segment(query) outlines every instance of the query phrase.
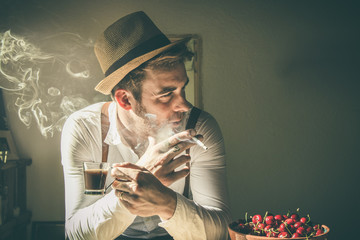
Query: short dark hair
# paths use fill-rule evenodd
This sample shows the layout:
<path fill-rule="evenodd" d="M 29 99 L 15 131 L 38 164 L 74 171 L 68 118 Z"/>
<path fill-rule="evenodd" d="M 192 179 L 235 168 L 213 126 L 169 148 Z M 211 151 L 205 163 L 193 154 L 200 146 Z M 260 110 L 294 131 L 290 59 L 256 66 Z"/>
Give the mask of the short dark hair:
<path fill-rule="evenodd" d="M 194 54 L 188 49 L 186 42 L 177 45 L 162 53 L 149 60 L 130 72 L 112 89 L 111 94 L 113 98 L 117 89 L 124 89 L 130 91 L 134 97 L 137 101 L 141 101 L 141 97 L 142 81 L 145 78 L 146 70 L 171 70 L 175 68 L 179 64 L 191 60 Z"/>

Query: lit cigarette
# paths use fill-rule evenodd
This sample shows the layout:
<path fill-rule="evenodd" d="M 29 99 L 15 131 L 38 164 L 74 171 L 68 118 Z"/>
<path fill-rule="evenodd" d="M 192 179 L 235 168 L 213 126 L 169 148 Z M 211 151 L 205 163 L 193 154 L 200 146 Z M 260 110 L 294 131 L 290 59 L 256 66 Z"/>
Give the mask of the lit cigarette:
<path fill-rule="evenodd" d="M 195 137 L 192 137 L 192 139 L 197 145 L 201 147 L 205 150 L 208 150 L 208 147 L 204 145 L 204 143 L 200 141 L 200 140 Z"/>

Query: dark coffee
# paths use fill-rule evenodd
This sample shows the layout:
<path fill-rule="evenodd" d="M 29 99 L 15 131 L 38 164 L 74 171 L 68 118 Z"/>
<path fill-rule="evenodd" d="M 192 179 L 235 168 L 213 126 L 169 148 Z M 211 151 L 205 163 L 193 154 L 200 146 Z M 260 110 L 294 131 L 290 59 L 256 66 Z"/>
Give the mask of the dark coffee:
<path fill-rule="evenodd" d="M 104 190 L 106 179 L 106 175 L 107 177 L 108 170 L 96 169 L 86 169 L 84 173 L 85 188 L 86 192 L 88 190 Z"/>

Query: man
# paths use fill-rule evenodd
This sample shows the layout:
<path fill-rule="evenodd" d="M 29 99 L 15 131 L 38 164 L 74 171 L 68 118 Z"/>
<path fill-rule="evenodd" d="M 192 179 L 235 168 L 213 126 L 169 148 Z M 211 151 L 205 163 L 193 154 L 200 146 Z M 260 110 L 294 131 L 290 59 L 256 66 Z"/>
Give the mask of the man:
<path fill-rule="evenodd" d="M 64 170 L 66 207 L 66 235 L 68 239 L 172 239 L 181 240 L 204 239 L 228 239 L 227 226 L 230 219 L 226 188 L 224 143 L 219 126 L 211 115 L 203 111 L 196 122 L 195 129 L 184 130 L 192 107 L 185 99 L 185 88 L 188 82 L 184 62 L 191 54 L 186 47 L 186 39 L 171 43 L 168 39 L 143 12 L 136 12 L 122 18 L 107 28 L 95 43 L 95 53 L 106 77 L 94 89 L 104 94 L 111 94 L 113 101 L 109 103 L 97 103 L 72 114 L 64 125 L 62 136 L 62 162 Z M 87 161 L 101 162 L 104 157 L 113 167 L 107 185 L 114 181 L 104 196 L 84 195 L 82 164 Z M 195 144 L 194 136 L 201 140 L 209 147 L 207 151 Z M 192 197 L 186 199 L 187 191 L 186 175 L 189 175 Z M 185 149 L 191 149 L 189 154 L 184 154 Z M 108 145 L 103 146 L 103 140 Z M 190 162 L 190 169 L 186 164 Z"/>

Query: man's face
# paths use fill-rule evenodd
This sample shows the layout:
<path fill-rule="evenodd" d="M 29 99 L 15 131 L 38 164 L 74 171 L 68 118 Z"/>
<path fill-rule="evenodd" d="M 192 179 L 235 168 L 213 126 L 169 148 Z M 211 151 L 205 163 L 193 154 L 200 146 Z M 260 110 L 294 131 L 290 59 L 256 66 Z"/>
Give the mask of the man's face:
<path fill-rule="evenodd" d="M 151 118 L 155 121 L 157 126 L 162 126 L 168 123 L 170 127 L 175 128 L 179 126 L 190 106 L 185 97 L 185 88 L 188 82 L 188 79 L 184 65 L 181 63 L 171 70 L 148 70 L 142 84 L 142 89 L 141 104 L 138 104 L 137 109 L 137 113 L 141 112 L 141 115 L 146 118 Z"/>

